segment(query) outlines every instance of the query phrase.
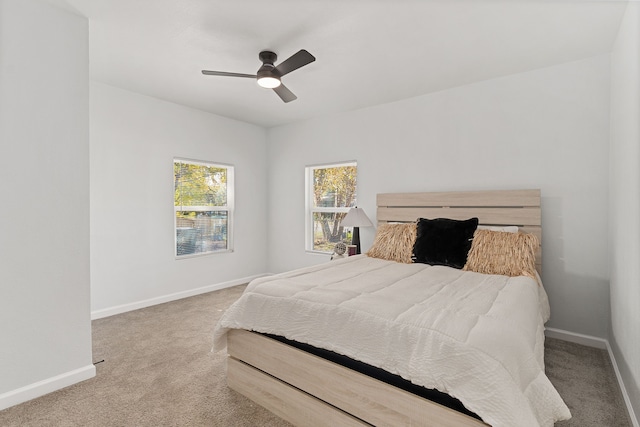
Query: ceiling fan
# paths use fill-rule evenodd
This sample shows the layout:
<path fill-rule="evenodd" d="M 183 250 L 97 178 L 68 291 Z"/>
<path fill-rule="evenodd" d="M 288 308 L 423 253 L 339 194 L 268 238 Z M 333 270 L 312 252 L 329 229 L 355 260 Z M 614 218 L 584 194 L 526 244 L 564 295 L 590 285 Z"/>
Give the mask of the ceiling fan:
<path fill-rule="evenodd" d="M 280 98 L 286 103 L 293 101 L 298 97 L 282 84 L 281 77 L 316 60 L 316 58 L 304 49 L 299 51 L 275 67 L 274 63 L 277 59 L 277 55 L 273 52 L 269 51 L 263 51 L 259 53 L 259 58 L 263 64 L 259 69 L 255 75 L 239 73 L 217 71 L 201 70 L 204 75 L 224 76 L 250 78 L 255 78 L 261 87 L 273 89 Z"/>

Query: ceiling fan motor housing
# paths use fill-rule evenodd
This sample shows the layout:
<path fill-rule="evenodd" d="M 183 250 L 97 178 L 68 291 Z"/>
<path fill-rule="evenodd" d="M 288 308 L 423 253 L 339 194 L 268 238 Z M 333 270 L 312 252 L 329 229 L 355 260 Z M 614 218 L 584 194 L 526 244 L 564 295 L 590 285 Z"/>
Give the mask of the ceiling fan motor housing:
<path fill-rule="evenodd" d="M 267 51 L 263 51 L 259 53 L 259 58 L 263 63 L 257 73 L 257 79 L 265 78 L 269 77 L 278 79 L 281 77 L 276 68 L 274 64 L 277 59 L 277 55 L 273 52 Z"/>
<path fill-rule="evenodd" d="M 277 55 L 273 52 L 269 51 L 263 51 L 259 53 L 259 60 L 265 64 L 269 64 L 273 65 L 277 59 Z"/>

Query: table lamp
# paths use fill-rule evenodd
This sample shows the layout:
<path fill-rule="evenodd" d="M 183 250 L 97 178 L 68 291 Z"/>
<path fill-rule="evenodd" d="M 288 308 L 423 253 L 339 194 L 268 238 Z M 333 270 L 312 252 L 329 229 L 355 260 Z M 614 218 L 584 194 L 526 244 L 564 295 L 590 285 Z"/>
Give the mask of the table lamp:
<path fill-rule="evenodd" d="M 369 227 L 373 225 L 362 208 L 354 207 L 353 206 L 342 220 L 340 224 L 344 227 L 353 227 L 352 240 L 352 245 L 356 245 L 356 255 L 361 253 L 360 239 L 359 232 L 359 227 Z"/>

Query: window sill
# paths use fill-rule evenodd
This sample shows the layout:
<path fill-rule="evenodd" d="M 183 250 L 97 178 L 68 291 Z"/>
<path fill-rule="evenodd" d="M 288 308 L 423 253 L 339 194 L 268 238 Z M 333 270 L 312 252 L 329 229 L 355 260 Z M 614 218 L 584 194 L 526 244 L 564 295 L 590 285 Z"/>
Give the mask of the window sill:
<path fill-rule="evenodd" d="M 235 252 L 231 249 L 226 249 L 228 250 L 222 250 L 209 252 L 201 253 L 188 254 L 177 256 L 176 254 L 175 259 L 176 260 L 181 260 L 195 258 L 203 257 L 208 256 L 220 254 L 230 253 Z"/>

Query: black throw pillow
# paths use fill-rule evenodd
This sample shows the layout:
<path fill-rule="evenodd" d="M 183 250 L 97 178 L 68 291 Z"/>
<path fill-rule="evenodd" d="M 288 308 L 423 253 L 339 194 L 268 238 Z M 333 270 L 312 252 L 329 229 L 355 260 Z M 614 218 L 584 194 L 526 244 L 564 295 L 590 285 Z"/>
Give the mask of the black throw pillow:
<path fill-rule="evenodd" d="M 432 265 L 443 265 L 460 269 L 464 267 L 472 242 L 475 231 L 478 225 L 478 218 L 471 218 L 467 220 L 457 220 L 445 218 L 433 219 L 419 218 L 417 225 L 417 235 L 413 250 L 412 260 L 416 263 L 424 263 Z"/>

